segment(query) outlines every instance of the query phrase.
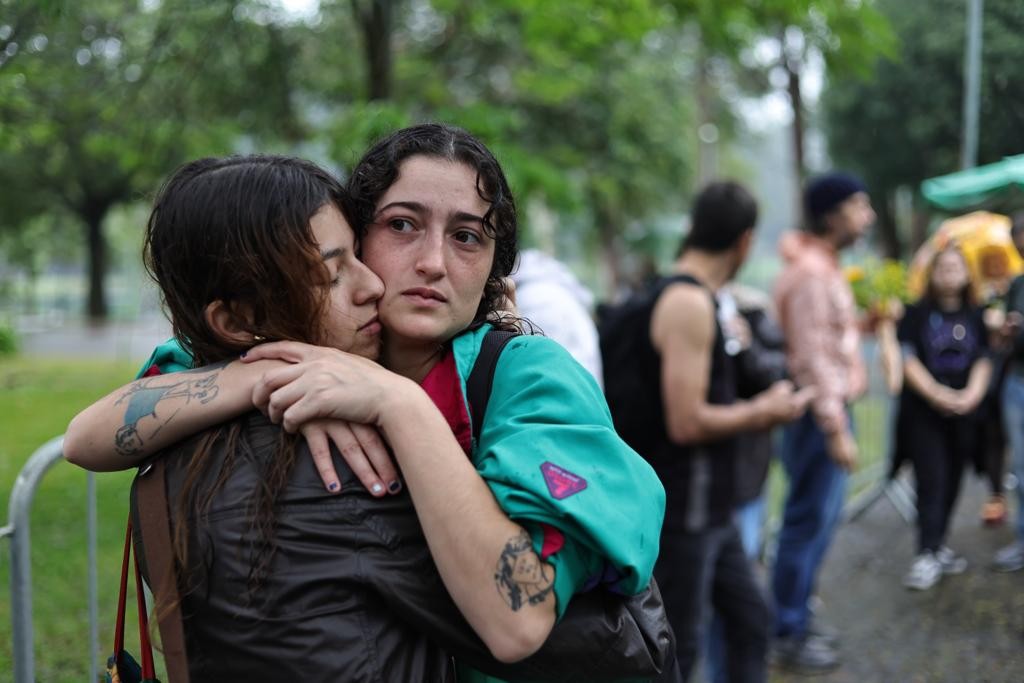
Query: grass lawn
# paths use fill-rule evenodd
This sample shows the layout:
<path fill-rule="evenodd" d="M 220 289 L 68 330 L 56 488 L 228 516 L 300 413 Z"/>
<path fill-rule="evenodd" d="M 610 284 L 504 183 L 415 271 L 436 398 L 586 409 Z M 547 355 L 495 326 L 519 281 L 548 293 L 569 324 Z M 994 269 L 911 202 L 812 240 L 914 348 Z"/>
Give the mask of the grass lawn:
<path fill-rule="evenodd" d="M 58 683 L 98 679 L 89 675 L 87 591 L 86 502 L 86 473 L 60 461 L 42 478 L 31 512 L 32 565 L 36 680 Z M 137 367 L 100 361 L 59 360 L 18 357 L 0 360 L 0 510 L 6 525 L 8 498 L 20 468 L 40 445 L 62 433 L 71 417 L 87 404 L 133 377 Z M 104 664 L 112 638 L 121 556 L 132 472 L 97 475 L 99 560 L 100 664 Z M 5 598 L 0 599 L 0 673 L 13 671 L 9 590 L 10 572 L 10 543 L 4 539 L 0 556 L 0 580 Z M 137 626 L 128 620 L 130 650 L 137 654 Z"/>

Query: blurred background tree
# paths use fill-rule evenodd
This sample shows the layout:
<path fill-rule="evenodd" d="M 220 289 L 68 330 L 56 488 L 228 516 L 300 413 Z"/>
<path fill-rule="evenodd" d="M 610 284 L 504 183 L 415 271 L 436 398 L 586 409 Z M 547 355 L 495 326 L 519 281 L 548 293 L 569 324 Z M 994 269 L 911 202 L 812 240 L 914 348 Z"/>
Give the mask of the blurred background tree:
<path fill-rule="evenodd" d="M 0 207 L 18 207 L 4 213 L 2 222 L 6 230 L 20 230 L 41 213 L 62 213 L 66 223 L 78 223 L 83 230 L 89 283 L 86 311 L 90 318 L 105 319 L 109 308 L 104 289 L 108 250 L 103 223 L 114 206 L 148 196 L 170 170 L 193 155 L 229 152 L 243 140 L 297 140 L 301 132 L 294 126 L 287 77 L 290 58 L 273 23 L 258 23 L 239 14 L 236 3 L 177 0 L 139 4 L 110 0 L 93 0 L 87 3 L 44 3 L 30 29 L 10 29 L 0 83 Z"/>
<path fill-rule="evenodd" d="M 925 2 L 879 0 L 878 8 L 888 19 L 902 46 L 897 54 L 879 59 L 865 79 L 830 78 L 823 95 L 825 125 L 834 160 L 862 174 L 872 190 L 873 203 L 879 216 L 878 231 L 884 254 L 897 259 L 921 244 L 927 234 L 928 216 L 918 189 L 922 180 L 958 170 L 960 153 L 965 21 L 965 3 L 960 0 L 929 0 Z M 1020 38 L 1024 33 L 1024 4 L 1016 0 L 985 0 L 984 8 L 979 155 L 981 165 L 1024 151 L 1024 75 L 1018 66 L 1023 55 Z"/>
<path fill-rule="evenodd" d="M 760 197 L 768 207 L 785 205 L 795 223 L 799 180 L 814 161 L 805 158 L 806 129 L 816 126 L 814 82 L 828 74 L 830 103 L 846 91 L 875 86 L 894 71 L 874 64 L 906 64 L 889 27 L 888 13 L 898 27 L 954 0 L 928 0 L 908 8 L 893 0 L 573 0 L 555 3 L 538 0 L 156 0 L 0 0 L 0 236 L 0 272 L 44 272 L 47 261 L 26 244 L 80 239 L 88 282 L 84 312 L 100 320 L 110 309 L 104 289 L 111 209 L 143 205 L 175 165 L 199 155 L 276 150 L 310 157 L 344 175 L 371 141 L 396 127 L 431 118 L 470 128 L 498 152 L 520 201 L 526 240 L 570 260 L 608 297 L 665 264 L 674 252 L 687 203 L 699 184 L 728 171 L 755 185 L 758 173 L 790 177 L 787 193 Z M 787 129 L 789 142 L 782 158 L 760 159 L 748 149 L 750 122 L 760 125 L 759 98 L 775 93 L 788 101 L 789 117 L 771 122 L 774 130 Z M 839 118 L 829 118 L 833 156 L 875 180 L 857 145 L 872 149 L 872 142 L 843 134 Z"/>

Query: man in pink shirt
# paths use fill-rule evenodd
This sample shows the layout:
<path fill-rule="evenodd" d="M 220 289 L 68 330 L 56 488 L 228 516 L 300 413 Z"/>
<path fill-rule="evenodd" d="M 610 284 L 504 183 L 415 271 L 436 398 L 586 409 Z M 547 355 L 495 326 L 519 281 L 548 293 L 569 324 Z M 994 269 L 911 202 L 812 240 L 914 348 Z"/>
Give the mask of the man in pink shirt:
<path fill-rule="evenodd" d="M 781 323 L 787 339 L 787 366 L 796 386 L 816 386 L 816 395 L 807 414 L 785 428 L 782 457 L 789 483 L 772 582 L 776 608 L 776 653 L 779 663 L 799 670 L 818 671 L 835 668 L 839 663 L 835 640 L 814 627 L 808 605 L 820 567 L 837 526 L 845 494 L 847 474 L 857 461 L 857 447 L 851 429 L 847 407 L 866 387 L 854 299 L 839 262 L 839 253 L 862 237 L 876 218 L 863 183 L 851 175 L 835 172 L 813 179 L 804 190 L 807 230 L 785 236 L 780 245 L 786 265 L 777 282 L 775 294 Z"/>

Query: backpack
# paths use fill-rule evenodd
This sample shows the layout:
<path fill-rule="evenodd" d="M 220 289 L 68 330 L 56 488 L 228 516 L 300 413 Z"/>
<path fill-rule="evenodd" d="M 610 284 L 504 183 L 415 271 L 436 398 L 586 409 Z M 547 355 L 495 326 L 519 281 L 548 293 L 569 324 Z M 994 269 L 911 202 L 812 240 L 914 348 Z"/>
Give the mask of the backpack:
<path fill-rule="evenodd" d="M 703 286 L 699 281 L 689 275 L 664 276 L 618 305 L 606 307 L 599 325 L 599 337 L 603 368 L 604 390 L 615 428 L 621 438 L 637 452 L 648 457 L 654 447 L 665 438 L 666 431 L 660 386 L 660 360 L 650 340 L 650 324 L 653 308 L 665 288 L 674 283 L 683 282 Z"/>

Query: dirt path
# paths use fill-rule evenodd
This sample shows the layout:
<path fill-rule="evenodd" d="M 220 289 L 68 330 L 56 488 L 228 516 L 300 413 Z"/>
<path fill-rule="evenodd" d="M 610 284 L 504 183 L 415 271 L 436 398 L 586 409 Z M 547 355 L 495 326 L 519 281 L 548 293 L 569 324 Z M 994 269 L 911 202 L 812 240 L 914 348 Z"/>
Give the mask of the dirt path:
<path fill-rule="evenodd" d="M 819 589 L 823 619 L 842 631 L 843 666 L 833 673 L 811 677 L 772 671 L 771 683 L 791 683 L 808 679 L 822 683 L 1024 683 L 1024 572 L 1003 575 L 987 568 L 993 551 L 1013 538 L 1009 526 L 989 530 L 980 526 L 978 512 L 987 492 L 983 483 L 972 474 L 964 483 L 949 544 L 971 562 L 966 574 L 946 578 L 932 590 L 923 593 L 906 590 L 900 582 L 912 559 L 915 530 L 901 519 L 887 500 L 881 499 L 856 521 L 841 528 L 822 573 Z"/>

